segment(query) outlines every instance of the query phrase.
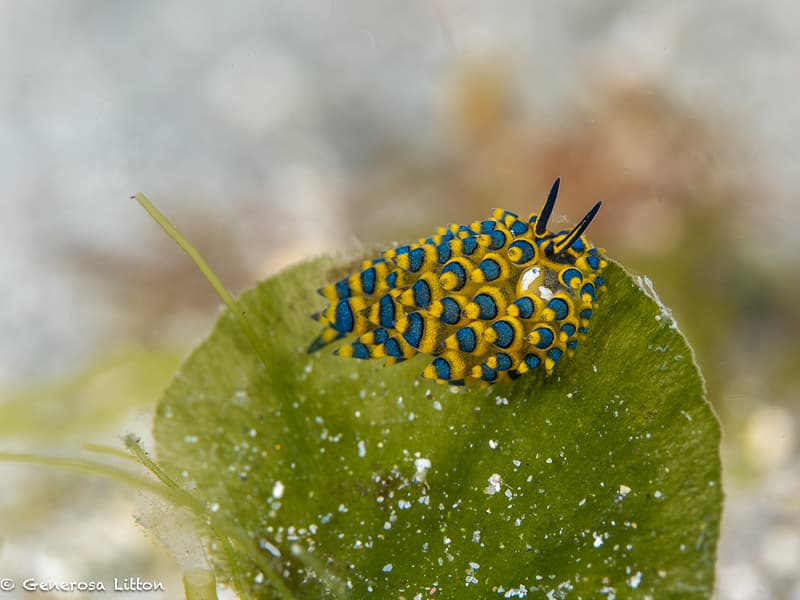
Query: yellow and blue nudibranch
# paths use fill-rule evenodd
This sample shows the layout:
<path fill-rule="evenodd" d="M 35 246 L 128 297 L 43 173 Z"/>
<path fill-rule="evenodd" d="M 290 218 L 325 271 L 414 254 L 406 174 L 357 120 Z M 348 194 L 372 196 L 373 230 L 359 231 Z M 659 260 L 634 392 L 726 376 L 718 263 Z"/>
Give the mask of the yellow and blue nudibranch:
<path fill-rule="evenodd" d="M 390 249 L 374 260 L 365 261 L 360 272 L 318 290 L 331 303 L 326 309 L 311 316 L 326 327 L 308 348 L 310 353 L 349 335 L 359 336 L 334 352 L 343 357 L 385 359 L 388 365 L 404 361 L 419 353 L 434 357 L 421 373 L 425 378 L 456 385 L 477 382 L 485 385 L 518 376 L 543 366 L 548 376 L 563 356 L 572 354 L 586 333 L 600 292 L 606 290 L 601 273 L 607 265 L 602 250 L 591 245 L 583 235 L 601 206 L 599 201 L 574 228 L 553 233 L 546 228 L 558 194 L 560 179 L 556 179 L 540 212 L 524 220 L 512 212 L 496 209 L 492 219 L 440 228 L 436 234 L 417 243 Z"/>

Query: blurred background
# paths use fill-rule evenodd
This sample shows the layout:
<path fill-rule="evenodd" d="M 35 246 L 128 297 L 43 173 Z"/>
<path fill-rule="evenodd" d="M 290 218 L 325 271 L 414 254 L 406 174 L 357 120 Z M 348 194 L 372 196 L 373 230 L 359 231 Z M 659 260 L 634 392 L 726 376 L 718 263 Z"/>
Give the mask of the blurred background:
<path fill-rule="evenodd" d="M 717 599 L 800 599 L 800 279 L 797 275 L 800 171 L 800 6 L 789 1 L 636 3 L 624 0 L 486 3 L 475 0 L 328 0 L 311 4 L 280 1 L 112 2 L 0 0 L 0 449 L 76 456 L 85 442 L 119 445 L 118 435 L 133 430 L 147 442 L 157 396 L 184 355 L 209 332 L 220 302 L 185 256 L 129 197 L 141 190 L 196 244 L 229 287 L 240 292 L 292 262 L 324 253 L 352 254 L 362 247 L 428 235 L 437 225 L 485 218 L 495 205 L 525 214 L 538 209 L 553 179 L 563 177 L 558 209 L 564 222 L 576 222 L 598 198 L 605 203 L 590 232 L 591 239 L 636 273 L 649 275 L 694 347 L 724 431 L 723 460 L 727 499 L 719 551 Z M 182 564 L 134 522 L 146 502 L 118 483 L 56 469 L 0 463 L 0 577 L 64 580 L 137 576 L 165 581 L 172 593 L 144 598 L 175 597 Z"/>

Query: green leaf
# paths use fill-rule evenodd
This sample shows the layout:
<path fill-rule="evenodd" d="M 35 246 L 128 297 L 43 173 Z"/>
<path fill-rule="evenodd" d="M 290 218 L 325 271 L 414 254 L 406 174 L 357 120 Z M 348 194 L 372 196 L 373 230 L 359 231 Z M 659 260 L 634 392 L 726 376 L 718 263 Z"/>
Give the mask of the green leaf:
<path fill-rule="evenodd" d="M 228 310 L 180 370 L 159 404 L 155 425 L 158 456 L 171 475 L 208 506 L 210 512 L 235 524 L 253 540 L 252 548 L 237 543 L 233 557 L 216 550 L 218 578 L 230 581 L 232 572 L 243 574 L 237 588 L 247 597 L 274 597 L 268 580 L 255 566 L 254 551 L 269 559 L 296 598 L 343 597 L 410 598 L 568 597 L 706 598 L 712 593 L 721 504 L 718 422 L 704 396 L 703 383 L 688 346 L 666 311 L 615 263 L 605 271 L 608 291 L 601 297 L 589 335 L 573 358 L 562 361 L 549 379 L 539 372 L 488 388 L 455 389 L 421 380 L 422 358 L 386 369 L 376 362 L 339 358 L 325 350 L 309 357 L 303 350 L 319 329 L 308 315 L 325 304 L 313 290 L 342 274 L 328 258 L 289 269 L 240 297 L 241 304 L 262 338 L 268 366 L 263 365 Z"/>

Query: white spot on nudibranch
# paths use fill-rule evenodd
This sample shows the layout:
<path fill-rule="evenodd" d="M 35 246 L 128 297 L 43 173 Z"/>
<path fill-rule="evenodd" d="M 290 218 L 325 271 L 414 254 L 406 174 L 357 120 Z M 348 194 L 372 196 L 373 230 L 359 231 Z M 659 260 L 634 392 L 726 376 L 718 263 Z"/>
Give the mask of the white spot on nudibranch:
<path fill-rule="evenodd" d="M 541 271 L 539 267 L 532 267 L 524 272 L 521 276 L 519 282 L 519 288 L 522 293 L 530 289 L 533 284 L 541 275 Z"/>

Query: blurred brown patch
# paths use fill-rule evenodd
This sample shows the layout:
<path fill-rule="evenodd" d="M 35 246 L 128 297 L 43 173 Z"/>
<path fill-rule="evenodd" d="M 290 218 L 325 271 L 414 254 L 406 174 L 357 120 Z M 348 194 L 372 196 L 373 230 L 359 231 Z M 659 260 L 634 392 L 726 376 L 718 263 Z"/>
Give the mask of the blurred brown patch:
<path fill-rule="evenodd" d="M 113 334 L 121 339 L 145 342 L 163 340 L 170 327 L 198 319 L 208 320 L 208 315 L 222 302 L 188 256 L 154 224 L 152 233 L 145 243 L 146 251 L 110 253 L 107 248 L 99 249 L 76 240 L 66 243 L 62 254 L 65 266 L 84 282 L 88 293 L 108 296 L 105 304 L 116 308 L 113 324 L 116 329 Z M 181 232 L 194 244 L 230 290 L 239 290 L 254 284 L 253 270 L 249 255 L 233 227 L 235 220 L 226 221 L 208 213 L 196 211 L 191 214 L 182 214 L 179 225 Z"/>

